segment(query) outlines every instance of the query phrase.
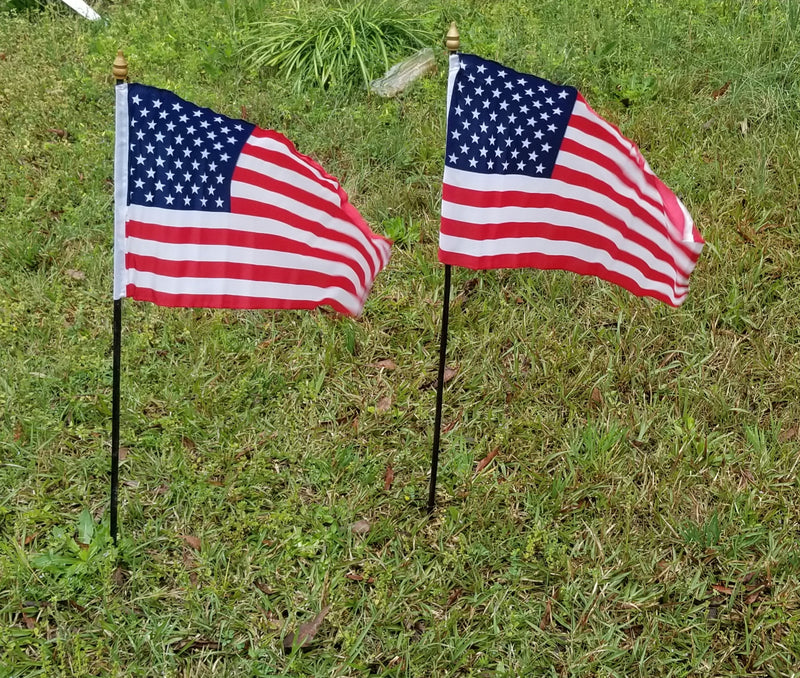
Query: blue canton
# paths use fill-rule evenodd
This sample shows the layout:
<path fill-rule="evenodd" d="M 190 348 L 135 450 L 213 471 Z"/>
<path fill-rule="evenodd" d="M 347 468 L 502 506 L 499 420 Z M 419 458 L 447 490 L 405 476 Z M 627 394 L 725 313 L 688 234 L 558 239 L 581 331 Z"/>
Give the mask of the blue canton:
<path fill-rule="evenodd" d="M 519 73 L 498 63 L 467 54 L 458 54 L 460 66 L 455 78 L 449 110 L 446 150 L 446 165 L 457 169 L 486 174 L 512 174 L 549 178 L 552 174 L 556 160 L 578 93 L 575 88 L 557 85 L 535 76 Z"/>
<path fill-rule="evenodd" d="M 232 174 L 241 150 L 254 128 L 252 124 L 220 115 L 209 109 L 197 106 L 178 97 L 170 91 L 137 84 L 129 84 L 128 90 L 129 144 L 128 164 L 129 168 L 128 203 L 152 207 L 220 212 L 230 210 L 230 187 Z"/>

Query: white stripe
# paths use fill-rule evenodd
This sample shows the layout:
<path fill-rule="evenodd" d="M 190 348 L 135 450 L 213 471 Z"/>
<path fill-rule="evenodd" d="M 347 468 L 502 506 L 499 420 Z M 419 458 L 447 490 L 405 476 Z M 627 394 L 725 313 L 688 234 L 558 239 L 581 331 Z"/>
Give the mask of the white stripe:
<path fill-rule="evenodd" d="M 244 198 L 283 209 L 302 218 L 319 223 L 324 227 L 338 233 L 343 234 L 362 243 L 370 256 L 376 270 L 380 267 L 373 242 L 362 230 L 345 220 L 336 218 L 323 211 L 312 207 L 307 204 L 289 197 L 282 193 L 240 181 L 231 181 L 231 198 Z"/>
<path fill-rule="evenodd" d="M 638 157 L 643 158 L 637 146 L 634 142 L 623 135 L 617 127 L 600 116 L 585 102 L 577 99 L 573 111 L 573 115 L 578 115 L 595 123 L 603 129 L 616 140 L 621 147 L 627 149 L 629 154 L 633 157 Z"/>
<path fill-rule="evenodd" d="M 319 183 L 303 175 L 246 153 L 242 152 L 237 161 L 237 167 L 254 171 L 273 181 L 283 182 L 322 199 L 337 207 L 341 207 L 341 200 L 338 194 L 329 190 L 327 186 L 323 186 Z"/>
<path fill-rule="evenodd" d="M 296 164 L 304 167 L 310 171 L 318 180 L 322 186 L 317 186 L 315 193 L 321 188 L 330 190 L 338 199 L 338 193 L 340 186 L 337 180 L 325 175 L 317 168 L 309 163 L 295 151 L 294 154 L 287 144 L 273 138 L 252 135 L 247 139 L 247 144 L 278 153 L 286 157 Z M 247 153 L 246 144 L 242 152 Z"/>
<path fill-rule="evenodd" d="M 335 287 L 324 288 L 308 285 L 300 285 L 220 278 L 177 278 L 129 269 L 128 274 L 128 283 L 138 287 L 168 294 L 209 295 L 222 295 L 246 297 L 271 298 L 294 301 L 322 302 L 326 298 L 336 299 L 351 313 L 358 314 L 362 306 L 362 300 L 341 288 Z"/>
<path fill-rule="evenodd" d="M 188 227 L 204 229 L 217 229 L 221 228 L 253 233 L 279 236 L 320 249 L 345 256 L 361 268 L 367 281 L 372 280 L 373 276 L 369 264 L 360 251 L 351 245 L 335 240 L 319 237 L 307 231 L 270 218 L 258 217 L 220 212 L 211 213 L 199 211 L 177 210 L 131 205 L 128 209 L 128 219 L 171 227 Z M 357 230 L 356 226 L 350 226 L 351 230 Z"/>
<path fill-rule="evenodd" d="M 625 222 L 627 226 L 646 238 L 673 260 L 680 271 L 688 277 L 695 265 L 666 235 L 631 214 L 629 210 L 606 195 L 581 186 L 556 180 L 515 175 L 480 175 L 446 166 L 444 176 L 444 183 L 461 188 L 484 191 L 499 191 L 508 190 L 557 196 L 574 199 L 596 207 Z M 617 230 L 601 221 L 566 211 L 556 210 L 549 208 L 528 208 L 511 206 L 491 208 L 468 206 L 442 201 L 442 216 L 475 224 L 491 224 L 513 222 L 542 222 L 574 227 L 601 234 L 617 243 L 620 248 L 633 252 L 633 247 L 640 248 L 643 253 L 647 250 L 625 238 Z M 645 260 L 656 259 L 648 251 Z"/>
<path fill-rule="evenodd" d="M 609 162 L 618 166 L 623 174 L 638 188 L 642 195 L 657 203 L 661 201 L 657 191 L 647 180 L 642 169 L 631 156 L 626 156 L 615 146 L 588 134 L 569 125 L 563 138 L 574 141 L 584 147 L 595 151 L 608 158 Z M 556 162 L 560 163 L 558 158 Z"/>
<path fill-rule="evenodd" d="M 678 294 L 668 285 L 651 280 L 635 267 L 615 259 L 606 251 L 578 243 L 563 241 L 554 241 L 542 238 L 512 238 L 492 240 L 474 240 L 440 233 L 440 247 L 443 251 L 480 258 L 493 256 L 526 253 L 536 253 L 548 256 L 571 256 L 586 262 L 599 264 L 608 270 L 619 274 L 633 281 L 643 289 L 663 294 L 675 303 L 684 296 L 686 287 L 682 285 L 677 286 Z"/>
<path fill-rule="evenodd" d="M 318 257 L 297 254 L 284 251 L 265 250 L 229 245 L 212 245 L 164 243 L 151 240 L 129 237 L 126 241 L 126 253 L 158 258 L 165 261 L 182 262 L 219 262 L 273 267 L 292 270 L 318 272 L 333 276 L 343 277 L 351 281 L 357 291 L 363 289 L 357 274 L 352 267 L 340 262 Z"/>
<path fill-rule="evenodd" d="M 113 282 L 113 299 L 117 300 L 125 296 L 125 270 L 124 249 L 126 210 L 128 194 L 128 155 L 129 133 L 128 108 L 128 84 L 122 83 L 115 86 L 115 150 L 114 173 L 114 236 L 113 259 L 114 263 Z"/>
<path fill-rule="evenodd" d="M 669 263 L 657 258 L 645 248 L 627 239 L 616 230 L 595 219 L 572 213 L 564 213 L 554 209 L 546 208 L 526 210 L 523 220 L 514 215 L 522 210 L 514 208 L 496 208 L 486 209 L 470 207 L 443 202 L 442 207 L 442 218 L 456 220 L 474 224 L 500 224 L 508 222 L 546 223 L 558 228 L 563 228 L 595 234 L 611 241 L 621 250 L 640 260 L 643 264 L 680 284 L 688 283 L 688 276 L 669 265 Z M 518 242 L 521 249 L 528 238 L 510 238 L 502 240 Z M 492 240 L 476 240 L 470 242 L 496 242 Z M 535 242 L 546 239 L 534 238 Z M 520 249 L 522 253 L 528 250 Z"/>

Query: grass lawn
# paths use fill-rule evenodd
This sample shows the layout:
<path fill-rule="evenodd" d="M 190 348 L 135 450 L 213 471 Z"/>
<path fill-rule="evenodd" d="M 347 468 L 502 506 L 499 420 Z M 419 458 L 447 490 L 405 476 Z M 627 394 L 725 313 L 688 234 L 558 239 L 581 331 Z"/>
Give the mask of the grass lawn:
<path fill-rule="evenodd" d="M 635 140 L 658 175 L 684 200 L 707 241 L 685 305 L 675 310 L 597 280 L 559 272 L 454 270 L 448 365 L 456 371 L 446 388 L 437 512 L 425 515 L 444 269 L 436 259 L 445 120 L 446 56 L 440 49 L 438 70 L 392 101 L 340 89 L 299 88 L 274 72 L 255 72 L 240 49 L 248 22 L 274 17 L 293 3 L 262 0 L 104 0 L 93 4 L 106 20 L 94 24 L 52 6 L 31 16 L 0 11 L 0 678 L 23 676 L 498 676 L 800 676 L 800 4 L 795 0 L 411 0 L 410 5 L 442 39 L 452 18 L 460 27 L 463 49 L 580 89 L 596 110 Z M 185 99 L 284 133 L 339 179 L 373 229 L 396 239 L 391 262 L 378 278 L 361 319 L 316 312 L 243 312 L 164 308 L 126 301 L 123 318 L 121 539 L 114 549 L 107 533 L 111 387 L 113 104 L 112 60 L 124 48 L 133 80 L 171 89 Z M 329 606 L 308 649 L 284 651 L 284 638 Z M 496 457 L 478 474 L 475 467 L 495 448 Z"/>

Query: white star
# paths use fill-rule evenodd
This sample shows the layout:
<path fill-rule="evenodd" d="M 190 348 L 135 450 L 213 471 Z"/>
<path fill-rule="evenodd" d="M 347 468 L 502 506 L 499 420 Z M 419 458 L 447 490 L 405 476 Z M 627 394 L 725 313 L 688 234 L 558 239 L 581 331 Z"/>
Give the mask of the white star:
<path fill-rule="evenodd" d="M 479 151 L 481 157 L 486 157 L 487 153 L 487 149 L 484 147 L 482 147 Z"/>
<path fill-rule="evenodd" d="M 488 138 L 490 145 L 494 145 L 496 140 L 494 136 L 493 135 Z"/>
<path fill-rule="evenodd" d="M 559 115 L 562 113 L 562 109 L 558 108 L 553 109 L 553 111 L 552 111 L 555 115 Z"/>
<path fill-rule="evenodd" d="M 507 170 L 509 165 L 510 164 L 506 161 L 505 160 L 502 164 L 503 170 Z"/>
<path fill-rule="evenodd" d="M 155 161 L 157 166 L 161 168 L 164 164 L 165 161 L 161 156 L 157 157 Z"/>
<path fill-rule="evenodd" d="M 220 159 L 224 162 L 226 162 L 228 161 L 230 157 L 227 153 L 224 153 L 220 155 Z"/>
<path fill-rule="evenodd" d="M 473 143 L 477 144 L 479 140 L 479 136 L 477 134 L 473 134 L 471 137 L 471 139 Z"/>
<path fill-rule="evenodd" d="M 203 197 L 200 200 L 202 207 L 205 207 L 207 202 L 207 199 Z"/>
<path fill-rule="evenodd" d="M 468 145 L 465 144 L 460 147 L 462 153 L 465 154 L 467 153 L 469 149 Z"/>
<path fill-rule="evenodd" d="M 139 104 L 141 100 L 139 96 L 138 95 L 134 95 L 131 99 L 133 103 L 137 105 Z"/>
<path fill-rule="evenodd" d="M 520 126 L 518 126 L 515 130 L 516 135 L 519 136 L 522 134 L 523 130 L 524 129 Z"/>
<path fill-rule="evenodd" d="M 165 200 L 168 205 L 172 205 L 172 204 L 174 201 L 174 197 L 171 195 L 170 195 L 166 197 Z"/>
<path fill-rule="evenodd" d="M 545 85 L 543 84 L 538 87 L 538 90 L 543 93 L 547 91 L 547 89 Z"/>
<path fill-rule="evenodd" d="M 142 140 L 144 136 L 144 132 L 142 130 L 138 130 L 136 134 L 138 140 Z"/>
<path fill-rule="evenodd" d="M 162 102 L 158 99 L 157 99 L 153 101 L 153 104 L 154 108 L 160 108 Z"/>
<path fill-rule="evenodd" d="M 546 153 L 550 151 L 552 147 L 547 143 L 546 143 L 542 145 L 542 151 Z"/>
<path fill-rule="evenodd" d="M 508 118 L 509 122 L 513 124 L 516 120 L 516 116 L 513 112 Z"/>
<path fill-rule="evenodd" d="M 182 123 L 186 123 L 188 120 L 188 116 L 185 115 L 187 114 L 183 114 L 179 117 L 179 121 Z"/>
<path fill-rule="evenodd" d="M 175 137 L 175 143 L 179 145 L 183 143 L 183 138 L 180 134 Z"/>
<path fill-rule="evenodd" d="M 164 135 L 160 132 L 155 135 L 156 140 L 159 142 L 159 143 L 163 141 L 164 137 Z"/>
<path fill-rule="evenodd" d="M 536 130 L 534 133 L 535 138 L 538 140 L 542 139 L 544 135 L 542 131 L 540 130 Z"/>
<path fill-rule="evenodd" d="M 522 171 L 523 169 L 524 171 L 525 163 L 522 161 L 520 161 L 517 165 L 518 170 Z"/>
<path fill-rule="evenodd" d="M 163 191 L 164 185 L 162 182 L 158 181 L 157 183 L 156 181 L 155 187 L 157 191 Z"/>
<path fill-rule="evenodd" d="M 145 195 L 146 201 L 151 202 L 152 202 L 154 197 L 152 193 L 149 192 Z"/>
<path fill-rule="evenodd" d="M 501 110 L 505 110 L 507 109 L 509 104 L 504 100 L 499 104 L 499 106 Z"/>
<path fill-rule="evenodd" d="M 568 92 L 565 89 L 558 93 L 559 100 L 560 99 L 564 99 L 568 97 Z"/>
<path fill-rule="evenodd" d="M 482 133 L 486 133 L 488 130 L 488 126 L 484 123 L 483 122 L 480 126 L 480 129 Z"/>
<path fill-rule="evenodd" d="M 505 78 L 507 74 L 505 70 L 502 70 L 498 72 L 498 76 L 502 78 Z"/>
<path fill-rule="evenodd" d="M 536 169 L 539 174 L 540 173 L 544 172 L 545 167 L 541 164 L 540 164 L 536 166 Z"/>
<path fill-rule="evenodd" d="M 491 76 L 487 76 L 486 80 L 485 81 L 487 85 L 491 85 L 492 84 L 494 80 Z"/>
<path fill-rule="evenodd" d="M 221 208 L 223 205 L 223 201 L 221 198 L 217 198 L 216 201 L 216 203 L 217 207 Z"/>
<path fill-rule="evenodd" d="M 470 158 L 469 161 L 470 167 L 476 167 L 477 165 L 477 160 L 473 159 L 475 158 Z"/>
<path fill-rule="evenodd" d="M 140 155 L 135 158 L 137 162 L 137 164 L 141 165 L 144 164 L 145 158 L 142 156 Z"/>
<path fill-rule="evenodd" d="M 148 153 L 151 154 L 154 152 L 154 147 L 153 145 L 148 143 L 146 147 L 145 147 Z"/>
<path fill-rule="evenodd" d="M 551 97 L 547 97 L 545 100 L 545 101 L 547 104 L 552 106 L 554 102 L 554 101 Z"/>
<path fill-rule="evenodd" d="M 556 132 L 557 128 L 556 125 L 552 124 L 548 126 L 548 131 L 552 132 Z"/>
<path fill-rule="evenodd" d="M 168 181 L 172 181 L 174 174 L 172 171 L 167 171 L 166 173 L 166 177 Z"/>
<path fill-rule="evenodd" d="M 168 156 L 172 156 L 174 152 L 174 148 L 171 146 L 170 146 L 165 149 L 165 150 Z"/>
<path fill-rule="evenodd" d="M 483 74 L 485 71 L 485 66 L 482 64 L 480 64 L 476 69 L 478 73 Z"/>
<path fill-rule="evenodd" d="M 188 195 L 184 197 L 184 202 L 186 206 L 190 205 L 191 201 L 191 199 Z"/>
<path fill-rule="evenodd" d="M 177 193 L 181 193 L 183 190 L 183 185 L 179 183 L 175 186 L 175 190 Z"/>
<path fill-rule="evenodd" d="M 155 128 L 156 124 L 156 122 L 154 121 L 149 121 L 147 127 L 151 130 Z"/>
<path fill-rule="evenodd" d="M 488 169 L 493 169 L 494 165 L 494 161 L 490 160 L 489 160 L 487 164 Z"/>
<path fill-rule="evenodd" d="M 202 111 L 198 109 L 193 112 L 193 116 L 195 117 L 199 117 L 202 115 Z"/>
<path fill-rule="evenodd" d="M 146 170 L 146 174 L 149 179 L 150 179 L 154 178 L 155 174 L 155 170 L 151 168 L 150 168 Z"/>
<path fill-rule="evenodd" d="M 182 109 L 182 107 L 179 103 L 175 102 L 177 103 L 173 103 L 172 107 L 173 111 L 178 111 Z"/>
<path fill-rule="evenodd" d="M 461 133 L 457 130 L 453 130 L 451 133 L 451 137 L 456 140 L 460 139 Z"/>
<path fill-rule="evenodd" d="M 175 124 L 174 123 L 170 121 L 171 122 L 167 123 L 166 127 L 170 132 L 174 130 L 175 126 Z"/>
<path fill-rule="evenodd" d="M 459 116 L 463 113 L 463 109 L 461 109 L 461 107 L 457 105 L 453 112 L 455 112 L 457 116 Z"/>
<path fill-rule="evenodd" d="M 144 183 L 144 181 L 139 178 L 134 182 L 136 187 L 136 188 L 140 189 L 143 187 Z"/>
<path fill-rule="evenodd" d="M 497 128 L 497 131 L 501 134 L 503 134 L 505 131 L 506 127 L 501 123 Z"/>
<path fill-rule="evenodd" d="M 530 153 L 529 154 L 529 159 L 533 161 L 537 160 L 538 158 L 538 154 L 534 151 Z"/>

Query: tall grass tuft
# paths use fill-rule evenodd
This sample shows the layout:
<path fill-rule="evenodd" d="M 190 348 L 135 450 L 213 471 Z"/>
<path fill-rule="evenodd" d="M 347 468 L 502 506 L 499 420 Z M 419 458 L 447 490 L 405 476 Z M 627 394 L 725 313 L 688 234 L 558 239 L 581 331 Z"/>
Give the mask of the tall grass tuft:
<path fill-rule="evenodd" d="M 247 28 L 243 49 L 249 64 L 256 69 L 273 69 L 293 81 L 296 91 L 310 85 L 351 89 L 362 83 L 366 85 L 389 65 L 389 60 L 413 49 L 434 42 L 437 37 L 425 22 L 425 16 L 412 15 L 404 3 L 390 0 L 364 0 L 346 3 L 324 4 L 311 8 L 305 7 L 297 0 L 293 11 L 274 20 L 251 23 Z"/>

